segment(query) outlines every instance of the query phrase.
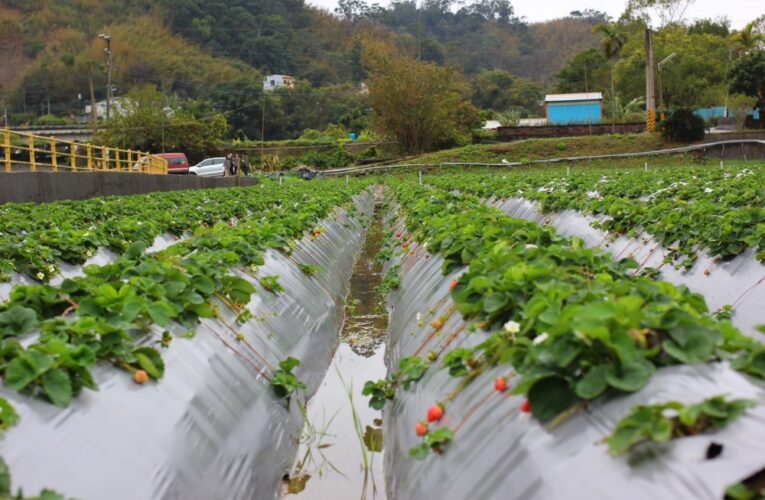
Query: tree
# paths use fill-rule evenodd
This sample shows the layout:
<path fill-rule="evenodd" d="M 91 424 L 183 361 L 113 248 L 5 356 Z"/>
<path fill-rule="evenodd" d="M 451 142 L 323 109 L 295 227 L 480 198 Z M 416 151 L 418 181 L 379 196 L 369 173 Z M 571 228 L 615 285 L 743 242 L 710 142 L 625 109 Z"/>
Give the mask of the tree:
<path fill-rule="evenodd" d="M 734 33 L 731 38 L 734 53 L 737 57 L 741 57 L 761 48 L 765 45 L 765 34 L 756 31 L 756 26 L 755 22 L 750 22 L 741 30 Z"/>
<path fill-rule="evenodd" d="M 481 109 L 488 109 L 496 111 L 505 111 L 511 109 L 516 109 L 524 116 L 534 115 L 541 112 L 540 102 L 543 98 L 543 88 L 541 84 L 529 81 L 501 70 L 484 71 L 471 80 L 472 92 L 472 101 L 475 106 Z"/>
<path fill-rule="evenodd" d="M 509 23 L 513 17 L 514 10 L 509 0 L 478 0 L 468 6 L 468 11 L 479 15 L 488 20 L 495 20 L 505 24 Z"/>
<path fill-rule="evenodd" d="M 241 139 L 260 139 L 261 133 L 261 122 L 263 102 L 263 87 L 260 78 L 241 78 L 231 81 L 221 82 L 214 86 L 210 94 L 209 98 L 215 108 L 219 110 L 225 111 L 230 127 L 231 137 Z M 269 120 L 273 120 L 275 112 L 269 107 L 268 112 Z"/>
<path fill-rule="evenodd" d="M 697 19 L 694 23 L 689 26 L 688 31 L 689 34 L 709 34 L 725 38 L 730 35 L 730 20 L 724 17 L 714 19 L 707 18 L 703 19 Z"/>
<path fill-rule="evenodd" d="M 205 106 L 197 107 L 198 112 L 207 111 L 206 115 L 196 114 L 181 105 L 177 98 L 166 96 L 152 86 L 134 88 L 122 102 L 123 112 L 112 117 L 99 132 L 95 142 L 109 146 L 153 152 L 181 151 L 186 153 L 192 162 L 199 160 L 204 156 L 215 151 L 222 140 L 228 127 L 225 117 L 218 113 L 210 113 Z"/>
<path fill-rule="evenodd" d="M 467 99 L 468 87 L 454 69 L 439 67 L 430 63 L 424 63 L 411 58 L 394 55 L 389 49 L 382 53 L 372 48 L 367 58 L 370 67 L 369 90 L 369 99 L 373 112 L 373 124 L 380 134 L 396 141 L 403 152 L 414 154 L 466 142 L 469 138 L 472 127 L 478 123 L 477 112 Z"/>
<path fill-rule="evenodd" d="M 361 18 L 367 15 L 369 11 L 369 7 L 364 0 L 339 0 L 338 5 L 335 9 L 335 13 L 339 15 L 345 20 L 354 23 Z"/>
<path fill-rule="evenodd" d="M 765 106 L 765 51 L 755 51 L 737 59 L 733 64 L 728 74 L 729 88 L 731 93 L 741 93 L 758 99 L 758 106 Z"/>
<path fill-rule="evenodd" d="M 680 107 L 693 108 L 723 104 L 725 97 L 726 77 L 729 55 L 726 38 L 710 34 L 689 34 L 687 28 L 673 25 L 657 31 L 654 36 L 655 61 L 660 61 L 673 53 L 677 53 L 670 63 L 663 66 L 661 76 L 663 101 L 667 108 Z M 624 102 L 645 95 L 645 44 L 642 35 L 644 28 L 636 22 L 630 29 L 630 36 L 615 67 L 614 76 L 617 93 Z"/>
<path fill-rule="evenodd" d="M 593 34 L 602 34 L 600 44 L 602 53 L 606 60 L 610 62 L 614 59 L 619 57 L 627 41 L 627 36 L 621 29 L 620 25 L 613 23 L 607 24 L 600 24 L 593 27 Z M 612 116 L 615 120 L 616 110 L 616 99 L 614 81 L 614 66 L 611 62 L 610 69 L 611 99 L 613 103 Z"/>
<path fill-rule="evenodd" d="M 556 76 L 558 82 L 555 88 L 556 92 L 573 93 L 583 92 L 604 91 L 608 88 L 609 72 L 609 66 L 608 62 L 602 53 L 595 49 L 588 49 L 576 55 Z"/>
<path fill-rule="evenodd" d="M 628 17 L 635 13 L 646 15 L 655 14 L 658 18 L 662 27 L 674 24 L 682 24 L 686 12 L 688 8 L 695 0 L 628 0 L 626 13 Z"/>

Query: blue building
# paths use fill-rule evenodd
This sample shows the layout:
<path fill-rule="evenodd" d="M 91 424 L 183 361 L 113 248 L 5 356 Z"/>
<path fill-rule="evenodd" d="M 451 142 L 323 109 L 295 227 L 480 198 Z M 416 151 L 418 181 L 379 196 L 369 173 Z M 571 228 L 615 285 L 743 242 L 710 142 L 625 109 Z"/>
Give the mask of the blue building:
<path fill-rule="evenodd" d="M 599 92 L 592 93 L 552 94 L 546 96 L 545 101 L 546 117 L 549 125 L 595 124 L 601 123 L 602 119 L 602 107 L 603 95 Z"/>

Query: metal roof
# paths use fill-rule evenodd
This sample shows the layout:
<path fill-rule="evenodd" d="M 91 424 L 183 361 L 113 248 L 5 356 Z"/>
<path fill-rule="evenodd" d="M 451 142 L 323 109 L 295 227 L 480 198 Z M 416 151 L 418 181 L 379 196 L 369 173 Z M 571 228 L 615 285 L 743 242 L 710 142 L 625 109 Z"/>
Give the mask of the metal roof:
<path fill-rule="evenodd" d="M 584 101 L 603 100 L 603 94 L 599 92 L 591 92 L 589 93 L 581 93 L 559 94 L 548 94 L 545 98 L 545 102 L 563 102 L 580 101 Z"/>

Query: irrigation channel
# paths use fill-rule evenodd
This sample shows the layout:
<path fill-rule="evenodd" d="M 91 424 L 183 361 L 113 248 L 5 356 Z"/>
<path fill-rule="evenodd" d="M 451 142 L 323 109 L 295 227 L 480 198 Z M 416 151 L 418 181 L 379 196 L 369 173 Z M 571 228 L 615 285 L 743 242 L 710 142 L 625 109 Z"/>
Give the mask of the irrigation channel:
<path fill-rule="evenodd" d="M 336 500 L 385 499 L 385 488 L 383 472 L 383 442 L 381 413 L 369 407 L 361 392 L 366 380 L 386 377 L 385 344 L 387 332 L 387 317 L 383 297 L 376 291 L 382 280 L 382 264 L 374 260 L 382 246 L 382 225 L 381 192 L 377 192 L 374 212 L 362 250 L 354 266 L 345 307 L 345 319 L 334 356 L 322 384 L 305 409 L 306 422 L 296 460 L 290 472 L 284 479 L 284 494 L 315 500 Z"/>

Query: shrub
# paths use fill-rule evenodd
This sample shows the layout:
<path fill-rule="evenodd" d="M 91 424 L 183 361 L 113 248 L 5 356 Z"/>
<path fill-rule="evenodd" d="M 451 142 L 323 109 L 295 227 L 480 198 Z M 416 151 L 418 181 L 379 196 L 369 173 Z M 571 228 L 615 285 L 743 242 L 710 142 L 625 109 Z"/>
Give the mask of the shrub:
<path fill-rule="evenodd" d="M 692 142 L 702 140 L 705 134 L 703 119 L 695 114 L 689 109 L 682 108 L 676 110 L 670 114 L 666 121 L 662 125 L 662 132 L 665 138 L 677 142 Z"/>
<path fill-rule="evenodd" d="M 68 118 L 51 115 L 44 115 L 39 117 L 34 120 L 34 125 L 41 126 L 68 125 L 71 122 Z"/>
<path fill-rule="evenodd" d="M 348 166 L 354 162 L 354 157 L 341 146 L 337 146 L 329 150 L 309 152 L 300 157 L 300 163 L 304 164 L 312 168 L 318 169 L 337 168 Z"/>

